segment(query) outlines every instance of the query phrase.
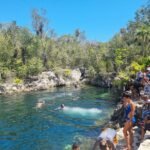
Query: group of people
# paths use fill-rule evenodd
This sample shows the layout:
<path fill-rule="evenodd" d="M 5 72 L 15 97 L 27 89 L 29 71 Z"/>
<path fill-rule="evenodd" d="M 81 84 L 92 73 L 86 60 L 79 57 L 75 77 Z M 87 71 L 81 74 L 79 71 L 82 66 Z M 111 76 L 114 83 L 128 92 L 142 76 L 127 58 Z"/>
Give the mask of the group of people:
<path fill-rule="evenodd" d="M 124 124 L 123 133 L 126 144 L 124 149 L 127 150 L 133 150 L 133 127 L 135 124 L 139 126 L 141 130 L 141 141 L 143 140 L 145 132 L 148 130 L 150 131 L 150 67 L 148 67 L 146 72 L 139 71 L 137 74 L 136 79 L 133 85 L 134 86 L 129 87 L 130 93 L 129 91 L 125 91 L 123 94 L 122 99 L 124 110 L 124 115 L 122 116 L 124 119 Z M 117 134 L 116 130 L 115 130 L 111 128 L 104 128 L 98 137 L 94 145 L 93 146 L 93 150 L 96 150 L 96 147 L 99 146 L 99 149 L 102 150 L 115 150 L 116 148 L 117 143 L 118 143 L 116 134 Z M 137 99 L 135 100 L 140 99 L 143 104 L 142 111 L 141 109 L 141 114 L 139 118 L 137 118 L 135 114 L 136 110 L 136 106 L 133 100 Z M 80 150 L 80 146 L 77 144 L 73 144 L 72 146 L 72 150 Z M 54 110 L 63 110 L 65 107 L 64 103 L 59 106 L 61 107 L 59 107 Z M 36 106 L 39 107 L 39 108 L 45 104 L 43 101 Z M 134 91 L 133 90 L 135 89 L 137 94 L 135 99 Z M 140 91 L 144 91 L 143 93 Z"/>
<path fill-rule="evenodd" d="M 131 88 L 132 93 L 134 97 L 135 98 L 144 94 L 147 94 L 145 95 L 149 94 L 150 90 L 150 67 L 147 67 L 146 71 L 141 72 L 143 71 L 141 71 L 137 72 L 136 77 L 136 78 L 133 83 L 133 88 Z M 135 93 L 136 95 L 136 96 L 134 95 Z"/>
<path fill-rule="evenodd" d="M 143 140 L 145 132 L 147 131 L 145 130 L 150 130 L 150 66 L 148 67 L 147 67 L 146 71 L 142 72 L 143 71 L 139 71 L 136 76 L 136 82 L 140 83 L 138 84 L 142 86 L 141 87 L 139 90 L 136 91 L 139 91 L 140 95 L 139 93 L 139 98 L 143 101 L 143 105 L 141 113 L 140 123 L 141 127 L 141 140 Z"/>
<path fill-rule="evenodd" d="M 122 116 L 125 120 L 123 132 L 126 143 L 126 148 L 127 150 L 131 150 L 132 145 L 133 141 L 133 133 L 132 129 L 133 125 L 134 124 L 136 120 L 134 116 L 135 112 L 135 106 L 128 93 L 126 91 L 123 95 L 123 103 L 125 110 L 124 116 Z M 97 139 L 93 147 L 93 150 L 95 150 L 98 145 L 100 150 L 115 150 L 118 142 L 117 137 L 117 133 L 114 129 L 110 128 L 105 128 L 107 129 L 103 130 Z"/>
<path fill-rule="evenodd" d="M 133 86 L 128 89 L 130 91 L 125 91 L 123 94 L 122 99 L 124 110 L 124 114 L 122 117 L 124 118 L 124 122 L 123 133 L 126 144 L 124 147 L 125 150 L 133 150 L 133 126 L 136 125 L 140 128 L 141 132 L 141 138 L 140 136 L 141 142 L 144 138 L 144 136 L 147 130 L 149 130 L 150 132 L 150 67 L 147 67 L 147 70 L 144 72 L 139 71 L 137 74 L 136 79 Z M 107 128 L 103 131 L 102 131 L 100 135 L 97 139 L 93 147 L 93 150 L 95 150 L 98 145 L 100 150 L 115 150 L 116 148 L 117 140 L 114 141 L 115 138 L 116 140 L 116 131 L 113 129 Z M 136 113 L 136 106 L 133 100 L 137 99 L 136 100 L 140 99 L 143 104 L 140 116 L 139 118 L 135 115 Z M 133 90 L 137 91 L 136 92 L 136 99 L 135 96 Z M 112 133 L 114 134 L 110 134 L 110 132 Z"/>

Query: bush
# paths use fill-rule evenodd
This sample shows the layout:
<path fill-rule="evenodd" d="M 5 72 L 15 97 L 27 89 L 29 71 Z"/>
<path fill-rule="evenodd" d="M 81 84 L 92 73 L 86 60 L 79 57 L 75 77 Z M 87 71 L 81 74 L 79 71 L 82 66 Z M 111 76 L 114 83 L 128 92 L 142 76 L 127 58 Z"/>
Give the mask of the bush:
<path fill-rule="evenodd" d="M 136 62 L 132 62 L 131 67 L 133 72 L 134 70 L 135 72 L 135 73 L 143 69 L 144 67 L 144 65 L 141 65 Z"/>
<path fill-rule="evenodd" d="M 10 76 L 11 72 L 7 67 L 2 67 L 1 69 L 0 67 L 0 71 L 2 80 L 5 80 Z"/>
<path fill-rule="evenodd" d="M 24 81 L 18 78 L 15 78 L 13 82 L 16 84 L 22 84 L 23 82 Z"/>
<path fill-rule="evenodd" d="M 112 85 L 119 88 L 120 89 L 126 84 L 130 77 L 128 73 L 126 72 L 120 71 L 122 72 L 118 72 L 120 73 L 118 74 L 115 80 L 114 79 L 112 84 L 114 84 Z"/>
<path fill-rule="evenodd" d="M 129 74 L 126 72 L 120 71 L 118 75 L 119 78 L 125 81 L 128 81 L 129 79 Z"/>
<path fill-rule="evenodd" d="M 71 70 L 69 69 L 65 69 L 64 72 L 64 76 L 66 77 L 70 77 L 71 75 Z"/>
<path fill-rule="evenodd" d="M 89 75 L 91 78 L 95 76 L 96 72 L 93 66 L 90 66 L 88 69 Z"/>
<path fill-rule="evenodd" d="M 27 66 L 26 65 L 22 65 L 22 66 L 17 67 L 16 72 L 17 70 L 17 77 L 21 78 L 25 78 L 27 75 Z"/>
<path fill-rule="evenodd" d="M 32 59 L 28 61 L 27 66 L 27 75 L 36 75 L 41 72 L 42 72 L 43 67 L 42 62 L 41 60 L 34 57 L 33 59 L 32 57 Z"/>

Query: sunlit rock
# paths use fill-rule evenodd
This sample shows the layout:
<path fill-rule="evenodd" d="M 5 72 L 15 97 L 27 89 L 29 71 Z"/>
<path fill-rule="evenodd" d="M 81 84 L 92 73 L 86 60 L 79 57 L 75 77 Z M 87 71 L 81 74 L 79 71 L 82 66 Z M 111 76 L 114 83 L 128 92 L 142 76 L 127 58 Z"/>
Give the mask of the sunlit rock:
<path fill-rule="evenodd" d="M 77 70 L 72 70 L 71 73 L 71 78 L 75 80 L 75 81 L 79 81 L 81 76 L 81 73 L 79 69 L 75 69 Z"/>

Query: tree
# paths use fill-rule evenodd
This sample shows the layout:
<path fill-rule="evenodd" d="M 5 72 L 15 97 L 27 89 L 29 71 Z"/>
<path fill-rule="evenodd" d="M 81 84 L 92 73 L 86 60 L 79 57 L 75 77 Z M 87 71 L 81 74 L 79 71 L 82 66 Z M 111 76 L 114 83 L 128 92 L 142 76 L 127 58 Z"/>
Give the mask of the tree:
<path fill-rule="evenodd" d="M 19 41 L 21 53 L 22 60 L 23 64 L 26 64 L 27 54 L 27 50 L 29 45 L 31 44 L 32 40 L 32 35 L 29 31 L 29 30 L 25 28 L 21 28 L 19 31 L 19 35 L 18 38 L 19 36 Z"/>
<path fill-rule="evenodd" d="M 81 42 L 85 40 L 86 39 L 85 32 L 84 31 L 80 31 L 80 29 L 76 29 L 74 33 L 75 39 L 79 42 Z"/>
<path fill-rule="evenodd" d="M 142 25 L 141 27 L 137 28 L 135 35 L 135 37 L 139 45 L 140 43 L 141 47 L 141 52 L 143 56 L 143 57 L 148 55 L 150 54 L 149 50 L 150 46 L 150 26 L 146 25 Z"/>
<path fill-rule="evenodd" d="M 37 36 L 38 36 L 42 37 L 48 25 L 48 21 L 45 16 L 46 14 L 46 10 L 42 9 L 40 12 L 38 9 L 33 9 L 32 12 L 32 24 L 33 28 L 35 31 Z"/>

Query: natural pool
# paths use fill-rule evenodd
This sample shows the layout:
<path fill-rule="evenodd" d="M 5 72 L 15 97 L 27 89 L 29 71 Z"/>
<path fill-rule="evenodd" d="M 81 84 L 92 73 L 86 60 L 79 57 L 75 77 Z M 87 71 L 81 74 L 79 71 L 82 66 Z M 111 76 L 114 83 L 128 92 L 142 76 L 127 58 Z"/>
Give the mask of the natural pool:
<path fill-rule="evenodd" d="M 35 92 L 24 94 L 20 94 L 12 96 L 1 96 L 0 99 L 0 150 L 63 150 L 68 147 L 74 142 L 82 143 L 82 139 L 95 138 L 99 134 L 100 128 L 109 118 L 115 106 L 115 103 L 112 99 L 114 95 L 111 91 L 104 89 L 93 87 L 85 87 L 80 89 L 70 88 L 65 87 L 63 88 L 57 88 L 49 90 L 50 91 Z M 55 111 L 53 110 L 63 103 L 67 106 L 67 110 L 61 111 Z M 39 100 L 44 100 L 46 104 L 43 108 L 39 109 L 35 107 Z"/>

